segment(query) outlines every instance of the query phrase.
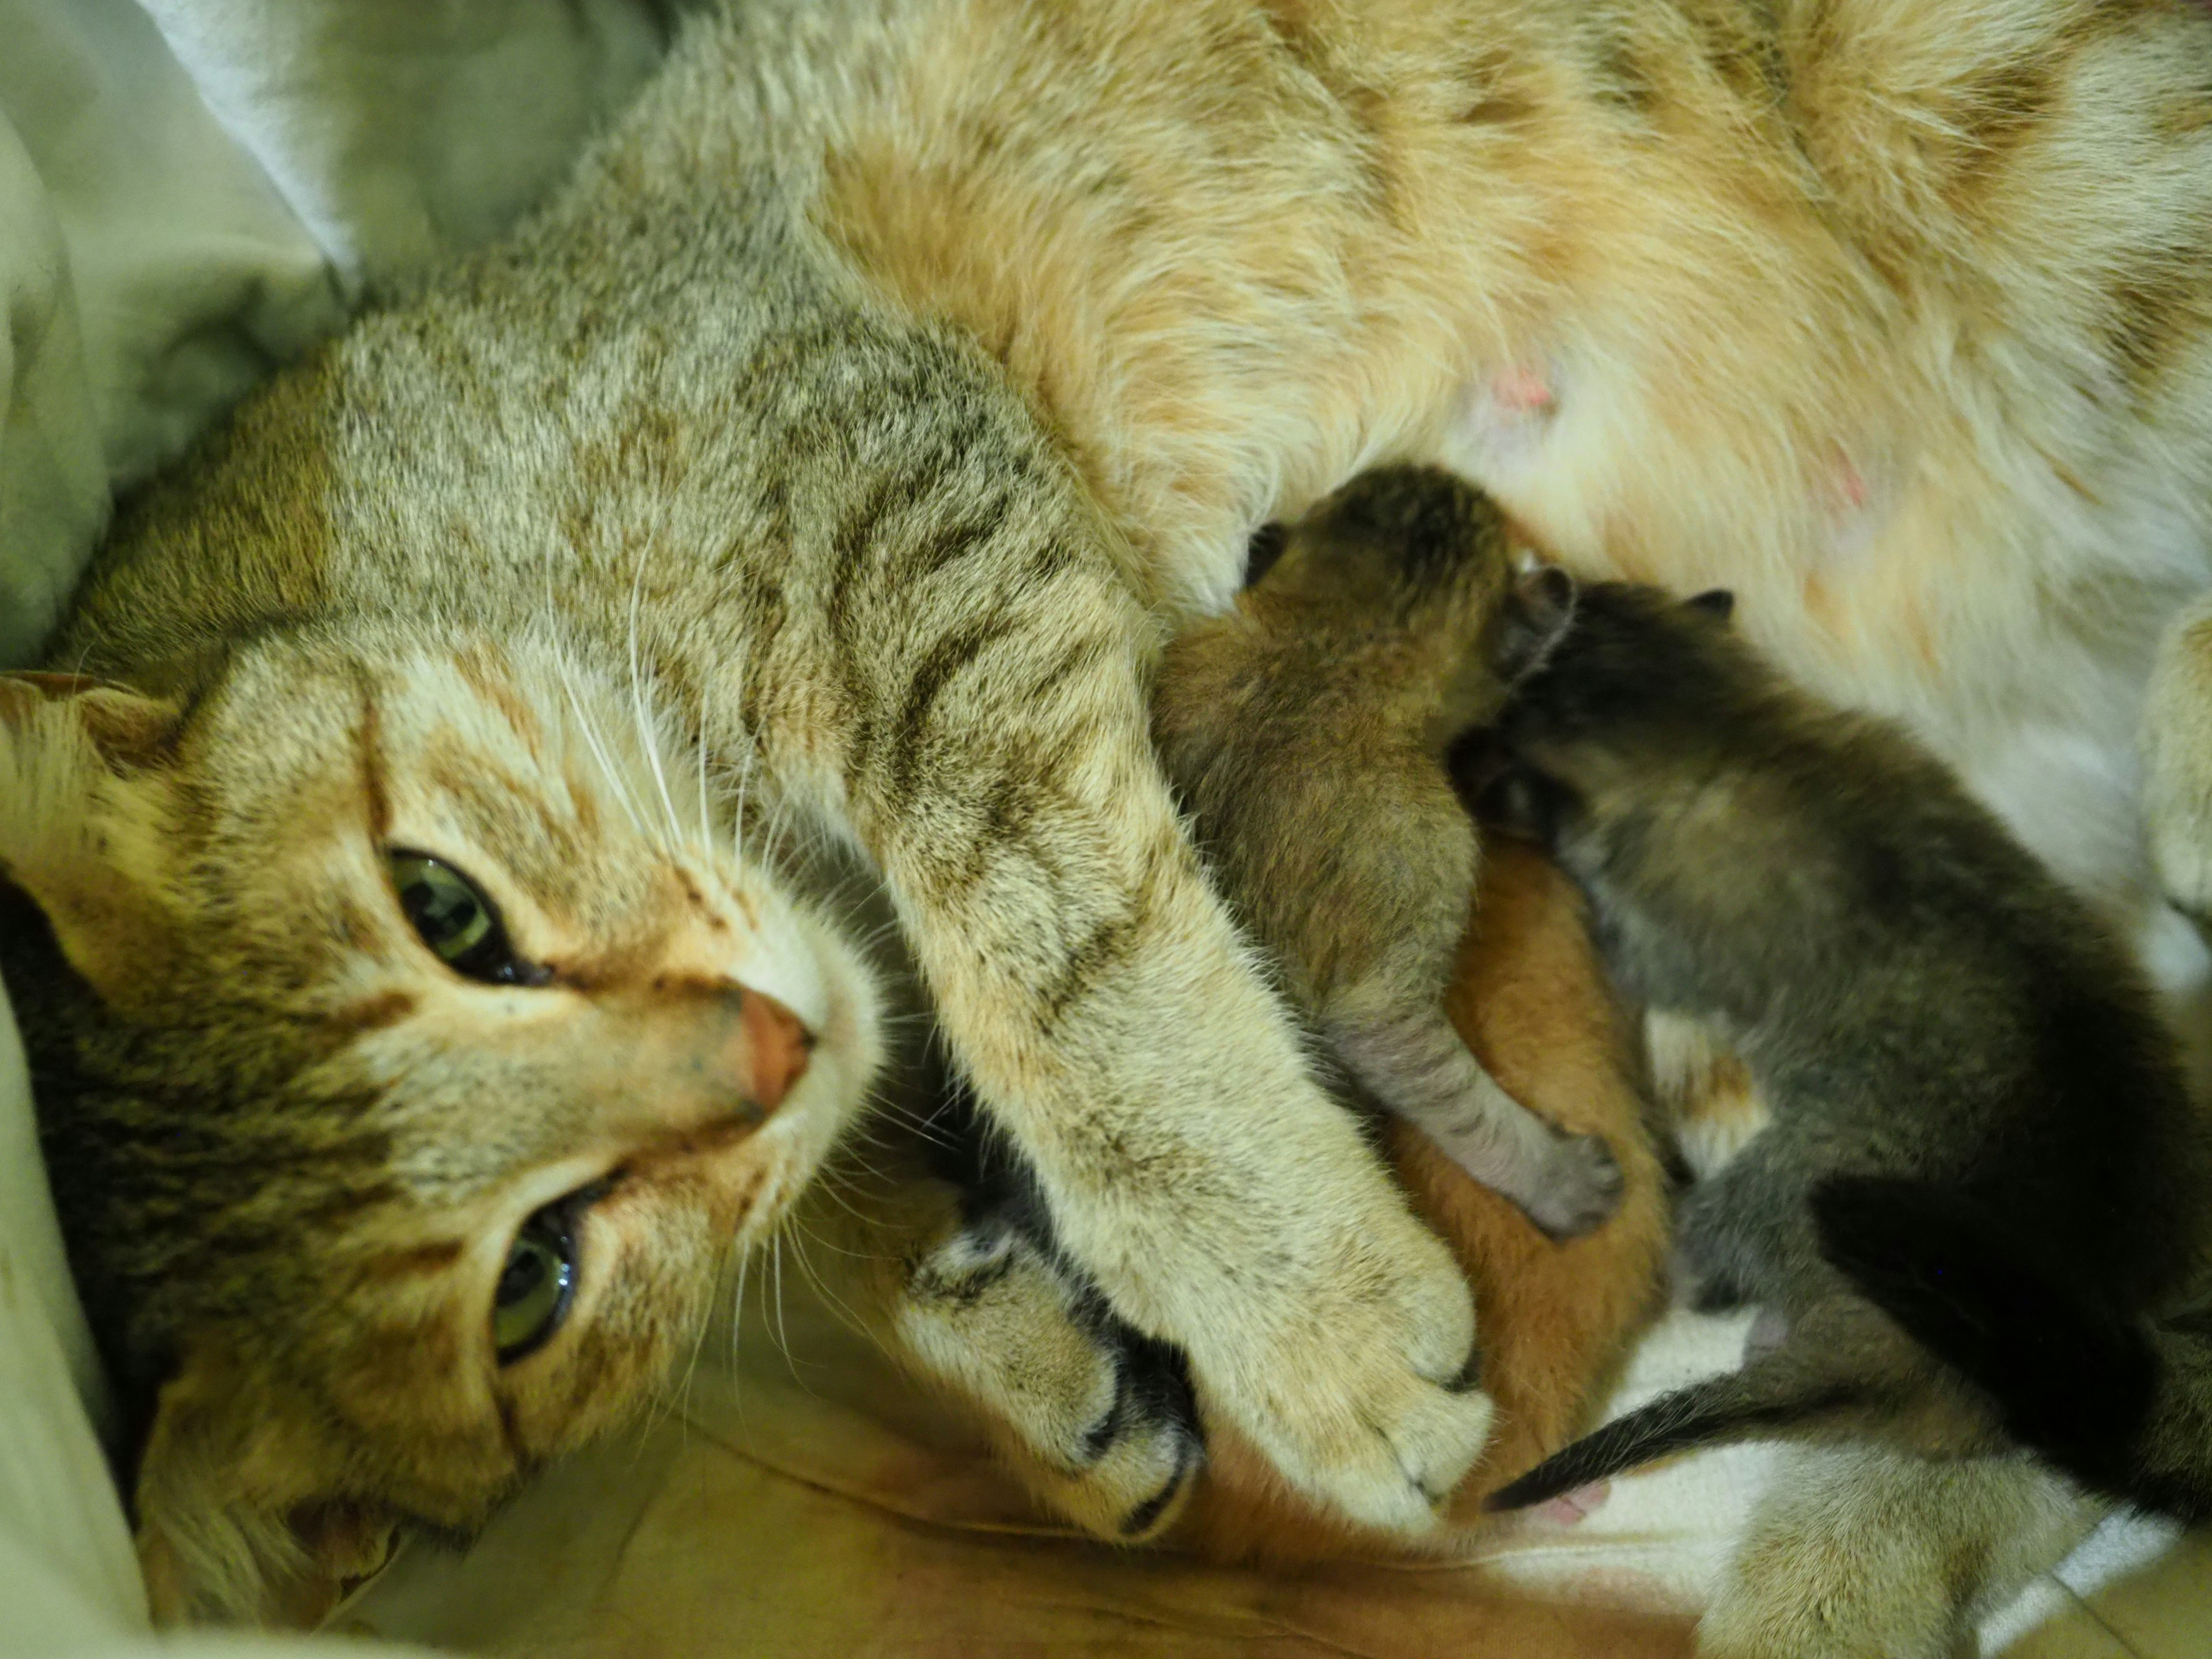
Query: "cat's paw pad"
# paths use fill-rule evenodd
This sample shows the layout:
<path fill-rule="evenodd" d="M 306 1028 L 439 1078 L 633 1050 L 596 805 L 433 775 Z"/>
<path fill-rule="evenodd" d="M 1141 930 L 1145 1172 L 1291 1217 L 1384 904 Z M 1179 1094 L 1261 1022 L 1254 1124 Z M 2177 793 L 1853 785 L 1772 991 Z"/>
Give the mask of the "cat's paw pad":
<path fill-rule="evenodd" d="M 1183 1361 L 1171 1347 L 1147 1339 L 1113 1316 L 1090 1285 L 1046 1247 L 1002 1220 L 986 1217 L 950 1235 L 911 1271 L 896 1327 L 912 1362 L 975 1410 L 995 1447 L 1033 1497 L 1077 1526 L 1105 1539 L 1132 1543 L 1154 1536 L 1173 1520 L 1203 1463 L 1203 1440 Z"/>
<path fill-rule="evenodd" d="M 1611 1489 L 1609 1481 L 1601 1480 L 1576 1488 L 1540 1505 L 1532 1513 L 1561 1526 L 1576 1526 L 1608 1502 Z"/>
<path fill-rule="evenodd" d="M 1618 1211 L 1625 1191 L 1625 1175 L 1609 1144 L 1601 1136 L 1563 1134 L 1556 1142 L 1539 1188 L 1527 1207 L 1530 1219 L 1553 1240 L 1564 1240 L 1591 1231 Z"/>

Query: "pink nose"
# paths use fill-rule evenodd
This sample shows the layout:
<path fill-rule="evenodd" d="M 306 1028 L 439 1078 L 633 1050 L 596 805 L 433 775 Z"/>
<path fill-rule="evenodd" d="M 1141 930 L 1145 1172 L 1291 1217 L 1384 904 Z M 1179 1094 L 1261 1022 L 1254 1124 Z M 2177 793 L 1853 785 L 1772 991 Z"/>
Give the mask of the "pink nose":
<path fill-rule="evenodd" d="M 742 992 L 740 1021 L 745 1041 L 746 1095 L 765 1112 L 775 1110 L 805 1070 L 815 1041 L 814 1035 L 786 1006 L 765 994 L 748 988 Z"/>

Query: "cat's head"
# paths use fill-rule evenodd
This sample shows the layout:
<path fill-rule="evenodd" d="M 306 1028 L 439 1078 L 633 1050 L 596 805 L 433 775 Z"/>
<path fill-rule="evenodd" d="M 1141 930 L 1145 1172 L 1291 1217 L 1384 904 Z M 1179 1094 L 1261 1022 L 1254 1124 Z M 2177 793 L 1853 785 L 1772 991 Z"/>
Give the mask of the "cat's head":
<path fill-rule="evenodd" d="M 1734 598 L 1723 589 L 1682 599 L 1654 586 L 1601 582 L 1576 589 L 1570 624 L 1548 641 L 1539 660 L 1523 674 L 1501 716 L 1487 756 L 1495 774 L 1480 798 L 1485 814 L 1544 839 L 1555 834 L 1563 812 L 1636 773 L 1691 763 L 1775 683 L 1771 673 L 1729 627 Z"/>
<path fill-rule="evenodd" d="M 396 1522 L 470 1528 L 533 1466 L 635 1412 L 699 1340 L 732 1255 L 773 1230 L 866 1094 L 881 1055 L 876 983 L 833 921 L 732 830 L 739 779 L 710 773 L 700 746 L 614 672 L 596 672 L 545 644 L 422 641 L 398 629 L 386 637 L 266 636 L 177 697 L 58 677 L 0 677 L 0 955 L 29 1047 L 50 1171 L 87 1305 L 144 1434 L 134 1498 L 148 1580 L 166 1611 L 258 1617 L 303 1602 L 374 1561 Z"/>

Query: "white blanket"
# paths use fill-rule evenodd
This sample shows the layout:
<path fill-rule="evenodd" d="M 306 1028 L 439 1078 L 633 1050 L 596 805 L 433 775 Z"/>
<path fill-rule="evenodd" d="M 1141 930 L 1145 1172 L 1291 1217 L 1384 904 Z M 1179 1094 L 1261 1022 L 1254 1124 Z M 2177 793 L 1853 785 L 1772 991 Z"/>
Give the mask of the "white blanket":
<path fill-rule="evenodd" d="M 0 0 L 0 667 L 25 662 L 54 619 L 118 490 L 169 460 L 248 386 L 332 328 L 364 287 L 494 232 L 537 195 L 655 58 L 665 19 L 649 0 Z M 763 1329 L 749 1334 L 740 1377 L 705 1382 L 678 1418 L 554 1473 L 508 1512 L 469 1557 L 415 1550 L 343 1615 L 351 1629 L 483 1651 L 717 1655 L 1129 1650 L 1182 1654 L 1627 1653 L 1628 1635 L 1590 1603 L 1693 1610 L 1728 1549 L 1765 1462 L 1756 1450 L 1721 1455 L 1622 1484 L 1614 1503 L 1573 1534 L 1529 1527 L 1461 1568 L 1418 1572 L 1350 1567 L 1284 1580 L 1089 1550 L 1040 1528 L 961 1440 L 857 1349 L 800 1309 L 786 1332 L 811 1370 L 799 1387 Z M 0 1004 L 0 1658 L 139 1652 L 147 1623 L 123 1515 L 94 1437 L 100 1383 L 51 1214 L 15 1031 Z M 2141 1522 L 2112 1524 L 1992 1626 L 1990 1642 L 2024 1659 L 2200 1659 L 2212 1651 L 2212 1547 Z M 1630 1393 L 1722 1363 L 1738 1334 L 1685 1316 L 1646 1345 Z M 230 1651 L 213 1643 L 162 1646 L 163 1653 Z"/>

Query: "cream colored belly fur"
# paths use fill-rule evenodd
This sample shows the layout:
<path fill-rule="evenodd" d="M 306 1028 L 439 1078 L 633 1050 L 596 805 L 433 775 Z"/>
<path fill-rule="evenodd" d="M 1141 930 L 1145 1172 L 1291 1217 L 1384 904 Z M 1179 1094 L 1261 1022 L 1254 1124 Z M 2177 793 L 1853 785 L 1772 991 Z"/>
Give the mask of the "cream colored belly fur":
<path fill-rule="evenodd" d="M 841 118 L 823 173 L 823 218 L 872 276 L 910 304 L 972 329 L 1057 425 L 1172 603 L 1218 606 L 1235 583 L 1245 534 L 1381 457 L 1441 459 L 1466 470 L 1577 571 L 1736 589 L 1742 623 L 1806 683 L 1841 700 L 1906 718 L 2066 873 L 2140 921 L 2147 893 L 2134 814 L 2131 732 L 2159 624 L 2206 575 L 2212 434 L 2203 270 L 2212 183 L 2203 139 L 2212 27 L 2193 9 L 2070 4 L 1555 3 L 1039 5 L 960 0 L 888 21 L 882 76 Z"/>

